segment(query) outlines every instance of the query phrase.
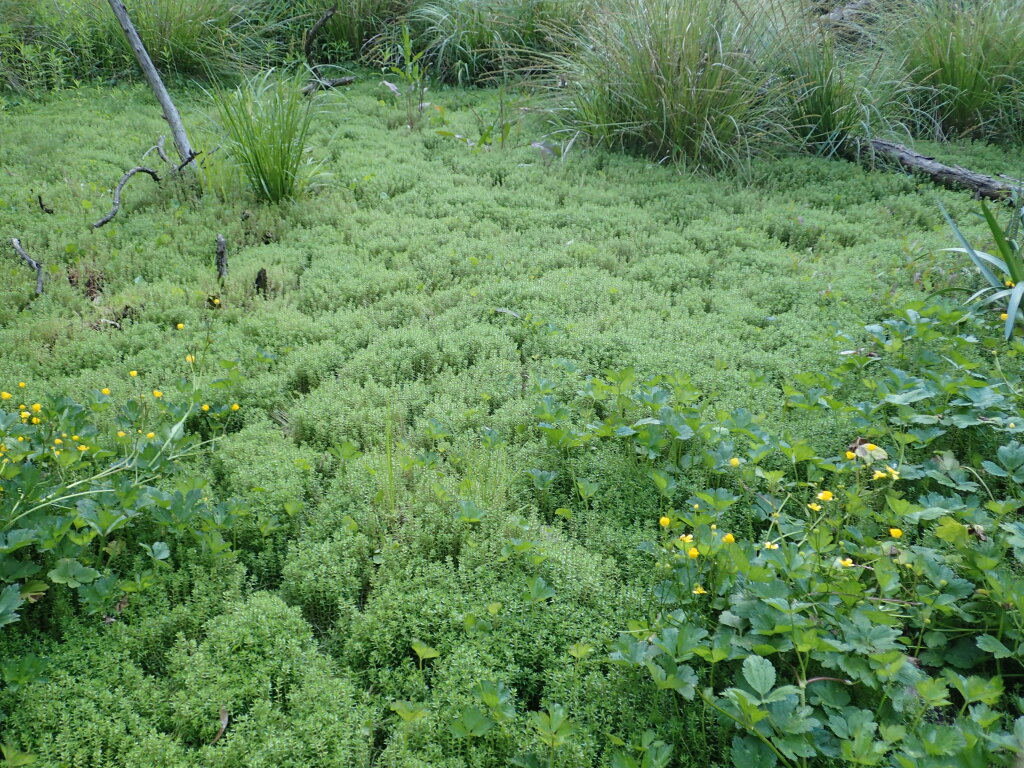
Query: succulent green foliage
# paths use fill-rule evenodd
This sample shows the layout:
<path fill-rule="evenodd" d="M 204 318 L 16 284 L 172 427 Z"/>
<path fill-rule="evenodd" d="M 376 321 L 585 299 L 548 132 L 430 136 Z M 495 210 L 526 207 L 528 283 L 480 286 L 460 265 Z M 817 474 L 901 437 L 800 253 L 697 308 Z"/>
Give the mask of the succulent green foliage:
<path fill-rule="evenodd" d="M 167 533 L 145 514 L 107 536 L 130 544 L 111 563 L 119 574 L 153 571 L 149 586 L 93 616 L 82 609 L 101 596 L 108 562 L 56 553 L 33 580 L 66 579 L 33 600 L 0 590 L 20 619 L 0 629 L 0 743 L 47 766 L 413 766 L 598 765 L 664 767 L 678 760 L 757 765 L 779 759 L 746 722 L 784 754 L 807 751 L 811 733 L 836 749 L 819 763 L 879 757 L 917 761 L 971 747 L 990 765 L 1009 757 L 1020 640 L 1012 609 L 1024 536 L 1017 523 L 1019 347 L 984 315 L 911 303 L 922 294 L 967 283 L 961 258 L 932 252 L 951 243 L 935 195 L 977 243 L 990 236 L 965 195 L 920 190 L 915 180 L 814 157 L 754 161 L 752 182 L 691 176 L 606 152 L 553 154 L 531 146 L 477 153 L 424 127 L 410 132 L 403 109 L 384 101 L 376 77 L 327 97 L 334 106 L 310 126 L 309 144 L 336 182 L 284 205 L 261 205 L 243 187 L 200 197 L 176 185 L 126 192 L 125 207 L 109 228 L 84 234 L 115 180 L 163 130 L 145 90 L 83 88 L 2 112 L 0 229 L 15 232 L 46 265 L 46 293 L 34 298 L 31 274 L 9 254 L 0 263 L 0 392 L 24 382 L 44 405 L 114 386 L 107 410 L 89 413 L 100 447 L 117 435 L 119 406 L 161 384 L 166 403 L 178 403 L 178 381 L 203 380 L 182 432 L 213 443 L 152 485 L 169 494 L 188 476 L 204 510 L 200 534 L 218 532 L 231 549 L 212 559 L 190 533 Z M 447 89 L 431 93 L 450 132 L 468 136 L 481 114 L 501 110 L 498 94 Z M 962 145 L 935 153 L 1012 174 L 1012 161 L 995 146 Z M 228 238 L 232 268 L 221 286 L 209 264 L 216 233 Z M 219 530 L 218 500 L 243 495 L 250 513 Z M 199 92 L 184 90 L 180 102 L 190 121 L 209 108 Z M 549 128 L 527 116 L 517 130 L 540 141 Z M 850 650 L 795 650 L 804 637 Z M 50 158 L 68 145 L 79 148 L 57 169 Z M 829 515 L 815 533 L 809 503 Z M 268 274 L 266 296 L 252 286 L 260 268 Z M 974 740 L 971 715 L 993 735 Z"/>

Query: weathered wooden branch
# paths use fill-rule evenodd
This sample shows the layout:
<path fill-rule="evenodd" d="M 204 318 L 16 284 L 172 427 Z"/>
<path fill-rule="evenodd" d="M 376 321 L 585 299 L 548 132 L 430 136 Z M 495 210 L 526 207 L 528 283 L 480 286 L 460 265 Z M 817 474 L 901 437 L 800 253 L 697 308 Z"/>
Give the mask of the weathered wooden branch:
<path fill-rule="evenodd" d="M 43 265 L 39 262 L 33 259 L 23 248 L 18 238 L 11 238 L 11 243 L 15 251 L 27 264 L 31 268 L 36 271 L 36 294 L 40 296 L 43 292 Z"/>
<path fill-rule="evenodd" d="M 854 0 L 854 1 L 840 6 L 825 14 L 821 15 L 820 20 L 827 23 L 836 24 L 840 24 L 850 22 L 860 13 L 866 10 L 873 4 L 874 0 Z"/>
<path fill-rule="evenodd" d="M 45 204 L 41 194 L 37 195 L 37 199 L 39 206 L 43 213 L 48 214 L 54 214 L 55 212 L 53 208 Z"/>
<path fill-rule="evenodd" d="M 324 13 L 304 36 L 303 43 L 303 49 L 305 57 L 310 66 L 316 68 L 312 58 L 312 46 L 316 37 L 323 27 L 338 10 L 337 3 L 324 12 Z"/>
<path fill-rule="evenodd" d="M 320 90 L 324 90 L 353 84 L 357 79 L 353 76 L 344 76 L 346 77 L 324 79 L 318 78 L 310 81 L 303 89 L 304 95 L 310 95 Z"/>
<path fill-rule="evenodd" d="M 1012 194 L 1014 187 L 990 177 L 956 165 L 950 166 L 937 161 L 933 157 L 925 156 L 899 144 L 879 139 L 871 139 L 870 145 L 875 154 L 892 161 L 910 171 L 924 174 L 936 182 L 950 188 L 959 188 L 971 190 L 977 196 L 1001 201 Z"/>
<path fill-rule="evenodd" d="M 170 158 L 166 155 L 165 146 L 165 136 L 161 135 L 155 145 L 150 148 L 142 155 L 141 160 L 144 160 L 150 153 L 155 151 L 163 162 L 168 165 L 172 164 Z"/>
<path fill-rule="evenodd" d="M 124 174 L 114 190 L 112 210 L 101 219 L 92 225 L 93 229 L 98 229 L 108 223 L 116 216 L 120 209 L 121 205 L 121 195 L 123 188 L 130 178 L 138 173 L 144 173 L 150 175 L 155 182 L 159 182 L 160 178 L 156 171 L 142 166 L 138 166 L 131 169 Z"/>
<path fill-rule="evenodd" d="M 218 234 L 216 238 L 216 255 L 215 262 L 219 280 L 222 288 L 228 273 L 228 266 L 226 240 L 223 234 Z"/>
<path fill-rule="evenodd" d="M 173 140 L 180 158 L 187 165 L 195 156 L 179 113 L 162 82 L 160 76 L 128 15 L 127 9 L 121 0 L 109 0 L 110 5 L 150 86 L 162 108 L 164 117 L 170 127 Z"/>

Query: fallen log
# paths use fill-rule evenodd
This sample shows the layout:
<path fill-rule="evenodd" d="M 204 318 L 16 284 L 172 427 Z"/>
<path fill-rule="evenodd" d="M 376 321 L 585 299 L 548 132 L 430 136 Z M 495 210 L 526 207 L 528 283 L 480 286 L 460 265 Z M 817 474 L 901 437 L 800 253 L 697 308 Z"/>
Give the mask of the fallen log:
<path fill-rule="evenodd" d="M 977 196 L 999 201 L 1012 195 L 1014 187 L 996 179 L 956 165 L 947 165 L 899 144 L 879 139 L 870 139 L 870 147 L 876 155 L 894 162 L 909 171 L 923 174 L 947 188 L 971 190 Z"/>
<path fill-rule="evenodd" d="M 820 20 L 827 23 L 836 24 L 847 23 L 853 21 L 858 14 L 871 6 L 874 0 L 853 0 L 855 1 L 840 6 L 827 13 L 821 15 Z"/>
<path fill-rule="evenodd" d="M 40 296 L 43 292 L 43 265 L 39 262 L 33 259 L 23 248 L 18 238 L 11 238 L 11 243 L 15 251 L 27 264 L 31 268 L 35 270 L 36 274 L 36 294 Z"/>
<path fill-rule="evenodd" d="M 324 79 L 318 78 L 310 81 L 303 89 L 304 95 L 310 95 L 320 90 L 323 90 L 346 86 L 353 84 L 357 79 L 353 76 L 344 76 L 346 77 Z"/>

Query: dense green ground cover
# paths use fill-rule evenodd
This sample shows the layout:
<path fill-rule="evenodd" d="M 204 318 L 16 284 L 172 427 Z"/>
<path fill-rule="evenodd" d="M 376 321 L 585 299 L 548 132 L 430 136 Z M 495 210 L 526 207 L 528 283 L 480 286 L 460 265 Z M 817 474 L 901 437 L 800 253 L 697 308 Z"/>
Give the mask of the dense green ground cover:
<path fill-rule="evenodd" d="M 962 221 L 973 207 L 966 195 L 939 191 L 905 176 L 814 157 L 758 162 L 745 180 L 696 176 L 604 152 L 571 153 L 563 163 L 532 146 L 546 129 L 528 117 L 511 137 L 516 148 L 477 153 L 435 131 L 472 132 L 477 114 L 498 109 L 494 93 L 440 90 L 430 94 L 449 122 L 410 131 L 373 76 L 350 91 L 331 95 L 314 123 L 313 150 L 331 179 L 302 201 L 271 207 L 132 180 L 122 213 L 104 229 L 88 228 L 107 209 L 111 185 L 165 129 L 146 92 L 138 88 L 74 90 L 0 111 L 0 234 L 19 238 L 46 266 L 47 292 L 34 299 L 31 273 L 7 250 L 0 266 L 0 389 L 37 403 L 109 388 L 115 403 L 159 389 L 167 400 L 184 399 L 197 387 L 214 407 L 224 434 L 208 457 L 189 468 L 208 480 L 211 497 L 244 497 L 253 514 L 230 532 L 235 554 L 213 559 L 185 541 L 171 540 L 171 565 L 107 622 L 78 608 L 70 590 L 55 586 L 0 635 L 0 656 L 13 660 L 31 652 L 48 658 L 43 681 L 0 690 L 3 739 L 53 766 L 364 766 L 500 766 L 540 745 L 545 731 L 526 713 L 563 704 L 574 725 L 554 759 L 561 766 L 607 765 L 612 733 L 631 739 L 656 722 L 680 760 L 726 761 L 724 745 L 699 724 L 706 712 L 665 719 L 666 701 L 627 669 L 587 658 L 649 611 L 655 574 L 638 544 L 656 538 L 664 501 L 623 453 L 598 444 L 579 455 L 553 449 L 536 426 L 550 391 L 571 402 L 586 378 L 632 367 L 638 379 L 680 371 L 704 394 L 699 410 L 749 408 L 773 430 L 801 435 L 823 456 L 839 453 L 860 433 L 849 415 L 785 409 L 784 385 L 800 373 L 831 370 L 844 346 L 833 337 L 891 315 L 893 306 L 961 280 L 963 260 L 933 252 L 951 243 L 937 201 Z M 458 740 L 448 725 L 486 681 L 507 686 L 515 714 L 483 737 Z M 952 159 L 1013 173 L 1010 161 L 990 147 L 944 147 Z M 217 232 L 230 243 L 230 273 L 221 288 L 212 263 Z M 198 125 L 207 106 L 200 92 L 182 94 L 187 120 Z M 568 470 L 598 485 L 590 500 L 573 494 Z M 252 281 L 266 268 L 269 295 L 258 295 Z M 231 722 L 218 739 L 222 710 Z"/>

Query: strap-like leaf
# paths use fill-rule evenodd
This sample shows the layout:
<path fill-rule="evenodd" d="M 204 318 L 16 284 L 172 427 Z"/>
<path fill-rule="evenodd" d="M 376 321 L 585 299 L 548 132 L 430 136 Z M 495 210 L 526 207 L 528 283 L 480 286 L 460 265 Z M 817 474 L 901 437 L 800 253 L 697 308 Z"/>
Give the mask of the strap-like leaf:
<path fill-rule="evenodd" d="M 1002 284 L 988 268 L 983 262 L 977 253 L 963 235 L 944 207 L 940 203 L 940 209 L 944 217 L 949 224 L 958 240 L 964 248 L 966 252 L 987 281 L 994 286 L 998 286 Z"/>

